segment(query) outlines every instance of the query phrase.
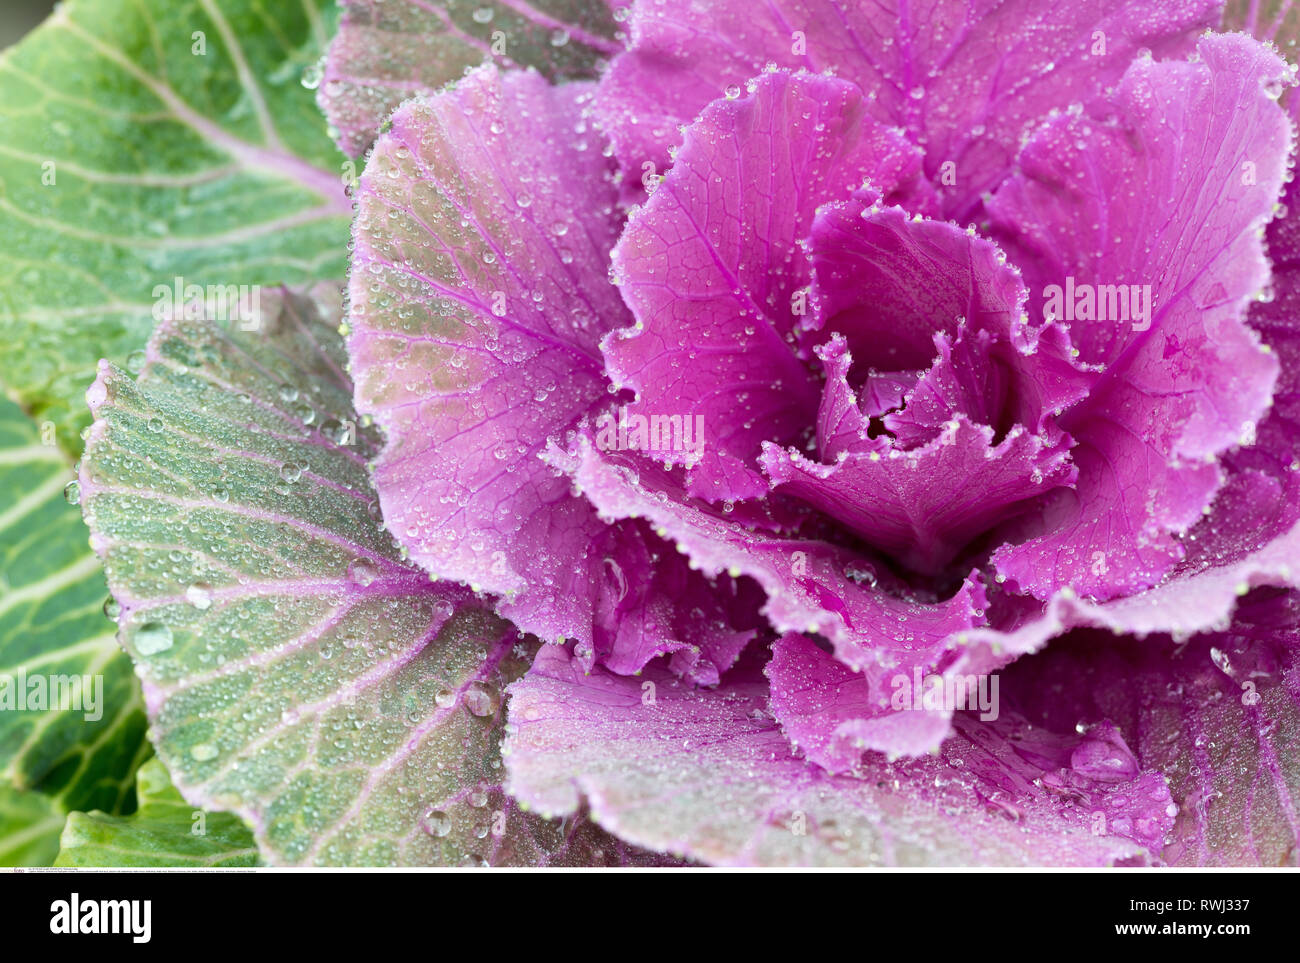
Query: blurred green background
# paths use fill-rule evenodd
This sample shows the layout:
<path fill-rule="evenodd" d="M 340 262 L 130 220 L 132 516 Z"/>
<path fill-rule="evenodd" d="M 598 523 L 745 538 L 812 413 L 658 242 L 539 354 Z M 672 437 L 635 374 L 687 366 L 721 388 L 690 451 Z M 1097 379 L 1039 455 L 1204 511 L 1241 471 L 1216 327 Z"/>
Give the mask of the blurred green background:
<path fill-rule="evenodd" d="M 54 4 L 53 0 L 0 0 L 0 48 L 8 47 L 22 37 L 48 15 Z"/>

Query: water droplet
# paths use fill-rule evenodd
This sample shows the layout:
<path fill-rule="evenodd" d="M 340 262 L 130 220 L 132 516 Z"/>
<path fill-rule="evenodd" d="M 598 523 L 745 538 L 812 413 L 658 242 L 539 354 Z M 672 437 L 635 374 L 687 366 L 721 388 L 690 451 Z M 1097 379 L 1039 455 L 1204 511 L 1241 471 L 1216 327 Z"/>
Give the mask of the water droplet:
<path fill-rule="evenodd" d="M 494 714 L 499 706 L 499 696 L 494 688 L 482 682 L 473 682 L 466 688 L 464 698 L 466 706 L 470 712 L 476 716 L 485 717 Z"/>
<path fill-rule="evenodd" d="M 205 583 L 197 582 L 187 588 L 185 594 L 187 601 L 196 609 L 203 611 L 211 607 L 212 601 L 212 594 L 211 587 Z"/>
<path fill-rule="evenodd" d="M 169 626 L 163 623 L 150 621 L 139 626 L 133 634 L 133 643 L 138 652 L 142 655 L 150 655 L 165 651 L 171 648 L 173 644 L 173 633 Z"/>
<path fill-rule="evenodd" d="M 301 78 L 302 87 L 312 90 L 316 89 L 320 85 L 323 75 L 323 68 L 321 62 L 316 62 L 306 67 L 303 72 Z"/>
<path fill-rule="evenodd" d="M 120 615 L 121 608 L 118 602 L 110 595 L 103 603 L 102 610 L 105 617 L 114 620 Z"/>
<path fill-rule="evenodd" d="M 435 809 L 431 809 L 422 816 L 422 827 L 429 834 L 436 837 L 445 837 L 451 832 L 451 819 L 445 812 Z"/>
<path fill-rule="evenodd" d="M 347 571 L 348 580 L 361 587 L 369 586 L 374 580 L 377 574 L 375 567 L 371 562 L 365 559 L 355 559 L 349 565 Z"/>
<path fill-rule="evenodd" d="M 81 498 L 81 488 L 78 481 L 74 480 L 67 483 L 63 490 L 63 498 L 71 505 L 79 505 Z"/>
<path fill-rule="evenodd" d="M 320 429 L 322 435 L 337 445 L 351 444 L 353 432 L 351 425 L 344 423 L 334 418 L 330 418 L 321 424 Z"/>

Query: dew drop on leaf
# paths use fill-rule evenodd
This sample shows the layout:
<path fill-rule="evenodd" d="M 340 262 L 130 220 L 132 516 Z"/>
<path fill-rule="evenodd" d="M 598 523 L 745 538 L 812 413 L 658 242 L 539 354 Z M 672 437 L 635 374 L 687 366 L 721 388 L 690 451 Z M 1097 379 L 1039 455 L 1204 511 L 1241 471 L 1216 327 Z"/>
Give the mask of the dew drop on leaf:
<path fill-rule="evenodd" d="M 364 587 L 370 585 L 376 577 L 376 569 L 372 563 L 364 559 L 355 559 L 349 565 L 347 571 L 348 580 L 357 585 Z"/>
<path fill-rule="evenodd" d="M 173 633 L 169 626 L 161 622 L 150 621 L 139 626 L 135 631 L 132 638 L 135 647 L 141 655 L 150 655 L 165 651 L 171 648 L 173 644 Z"/>
<path fill-rule="evenodd" d="M 466 706 L 470 712 L 476 716 L 485 717 L 494 714 L 499 705 L 499 696 L 494 688 L 482 682 L 473 682 L 466 688 L 464 698 Z"/>
<path fill-rule="evenodd" d="M 186 600 L 196 609 L 203 611 L 211 607 L 212 601 L 211 587 L 201 582 L 196 582 L 188 587 L 185 592 Z"/>
<path fill-rule="evenodd" d="M 422 826 L 427 833 L 436 837 L 445 837 L 451 832 L 451 820 L 445 812 L 433 808 L 424 814 L 421 821 Z"/>

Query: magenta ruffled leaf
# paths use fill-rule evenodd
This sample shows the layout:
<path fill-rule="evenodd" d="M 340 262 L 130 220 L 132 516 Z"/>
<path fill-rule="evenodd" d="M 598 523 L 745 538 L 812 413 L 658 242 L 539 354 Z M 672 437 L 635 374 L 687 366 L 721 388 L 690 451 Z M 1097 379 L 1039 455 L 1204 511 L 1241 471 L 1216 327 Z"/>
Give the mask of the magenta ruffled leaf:
<path fill-rule="evenodd" d="M 959 319 L 981 328 L 992 327 L 1021 335 L 1023 307 L 1026 295 L 1018 273 L 992 242 L 944 221 L 916 219 L 902 207 L 882 206 L 876 193 L 859 189 L 852 199 L 826 204 L 818 210 L 808 238 L 814 275 L 812 294 L 813 311 L 808 328 L 842 333 L 857 362 L 873 372 L 897 372 L 927 368 L 934 356 L 936 335 L 955 332 Z"/>
<path fill-rule="evenodd" d="M 1193 572 L 1238 561 L 1286 534 L 1300 521 L 1300 219 L 1294 212 L 1300 201 L 1300 188 L 1294 180 L 1287 184 L 1280 208 L 1265 237 L 1273 272 L 1272 287 L 1249 308 L 1248 321 L 1278 360 L 1279 374 L 1270 409 L 1255 431 L 1254 444 L 1230 452 L 1222 459 L 1227 478 L 1208 516 L 1192 530 L 1185 542 L 1187 555 L 1180 569 Z"/>
<path fill-rule="evenodd" d="M 1239 602 L 1255 588 L 1300 588 L 1300 522 L 1283 534 L 1243 557 L 1218 559 L 1219 564 L 1179 573 L 1154 588 L 1102 603 L 1084 599 L 1069 587 L 1062 588 L 1047 602 L 998 590 L 990 593 L 989 626 L 968 632 L 970 640 L 1020 654 L 1038 651 L 1050 641 L 1080 627 L 1105 629 L 1132 642 L 1152 635 L 1167 634 L 1181 642 L 1202 633 L 1229 631 Z"/>
<path fill-rule="evenodd" d="M 1113 832 L 1142 843 L 1151 852 L 1160 852 L 1176 812 L 1164 777 L 1153 771 L 1144 772 L 1116 727 L 1106 720 L 1069 735 L 1029 728 L 1001 699 L 999 676 L 950 674 L 922 677 L 918 672 L 915 678 L 900 676 L 893 685 L 892 704 L 922 713 L 937 727 L 943 715 L 928 707 L 948 703 L 967 711 L 956 718 L 954 742 L 969 741 L 988 750 L 1005 772 L 986 766 L 972 771 L 995 780 L 1008 793 L 997 801 L 1017 813 L 1016 797 L 1033 798 L 1034 790 L 1010 776 L 1024 776 L 1037 767 L 1036 788 L 1058 795 L 1092 815 L 1095 833 Z M 807 638 L 791 635 L 779 640 L 765 672 L 771 682 L 771 709 L 792 743 L 811 761 L 836 774 L 858 770 L 863 764 L 861 753 L 883 739 L 892 742 L 892 731 L 907 717 L 905 711 L 882 716 L 861 681 Z"/>
<path fill-rule="evenodd" d="M 1052 427 L 1055 414 L 1082 399 L 1092 378 L 1074 358 L 1067 334 L 1057 325 L 1029 326 L 1026 314 L 1026 292 L 1018 271 L 993 242 L 949 223 L 912 217 L 900 207 L 882 207 L 873 192 L 861 190 L 850 200 L 824 205 L 817 213 L 809 238 L 814 278 L 811 294 L 813 310 L 807 327 L 810 332 L 825 330 L 842 336 L 857 368 L 847 375 L 863 394 L 863 414 L 878 418 L 902 448 L 912 448 L 933 438 L 939 429 L 959 414 L 1004 433 L 1016 422 L 1039 434 Z M 839 391 L 828 368 L 828 390 Z"/>
<path fill-rule="evenodd" d="M 916 688 L 913 674 L 898 673 L 901 684 L 875 692 L 867 678 L 853 670 L 816 644 L 809 636 L 788 632 L 773 645 L 773 656 L 764 670 L 769 681 L 771 710 L 791 742 L 810 761 L 835 774 L 855 769 L 865 749 L 900 755 L 919 755 L 939 745 L 950 733 L 952 710 L 941 703 L 927 711 L 919 698 L 914 715 L 896 711 L 892 694 L 906 691 L 908 698 Z"/>
<path fill-rule="evenodd" d="M 869 380 L 866 396 L 860 399 L 849 380 L 853 359 L 843 334 L 834 333 L 828 341 L 813 350 L 822 365 L 825 378 L 815 424 L 817 449 L 828 463 L 852 451 L 886 451 L 889 447 L 889 439 L 871 435 L 871 419 L 899 406 L 910 379 L 877 377 Z"/>
<path fill-rule="evenodd" d="M 636 673 L 652 658 L 669 655 L 675 671 L 702 683 L 716 682 L 758 628 L 756 592 L 692 573 L 642 525 L 607 526 L 565 480 L 537 457 L 548 441 L 599 409 L 613 427 L 598 345 L 601 334 L 629 319 L 607 275 L 608 256 L 619 225 L 601 142 L 583 132 L 587 86 L 550 87 L 535 73 L 500 74 L 482 67 L 448 92 L 404 105 L 377 146 L 361 183 L 351 295 L 351 353 L 360 405 L 375 416 L 388 441 L 373 468 L 388 526 L 413 559 L 433 574 L 500 596 L 497 612 L 546 640 L 577 638 L 585 660 Z M 527 141 L 537 152 L 511 155 L 505 144 Z"/>
<path fill-rule="evenodd" d="M 1261 588 L 1244 599 L 1229 630 L 1178 642 L 1158 636 L 1141 641 L 1081 630 L 1053 643 L 1047 650 L 1010 668 L 1003 676 L 1003 692 L 1012 694 L 1036 723 L 1047 726 L 1088 725 L 1105 718 L 1129 741 L 1136 765 L 1165 774 L 1179 811 L 1162 858 L 1174 865 L 1296 865 L 1300 830 L 1300 599 L 1294 591 Z"/>
<path fill-rule="evenodd" d="M 319 102 L 331 124 L 339 147 L 351 157 L 360 157 L 373 143 L 383 124 L 399 104 L 414 96 L 433 93 L 481 63 L 494 63 L 504 68 L 534 68 L 555 81 L 595 78 L 600 63 L 622 49 L 614 14 L 624 4 L 602 0 L 532 0 L 527 4 L 488 0 L 462 4 L 449 0 L 343 0 L 340 24 L 317 76 Z"/>
<path fill-rule="evenodd" d="M 598 663 L 621 675 L 637 674 L 654 658 L 668 655 L 671 671 L 700 685 L 717 685 L 722 674 L 736 662 L 744 648 L 767 627 L 760 613 L 764 595 L 754 582 L 722 576 L 712 579 L 691 568 L 674 546 L 653 534 L 645 523 L 630 521 L 608 526 L 592 548 L 603 569 L 596 580 L 592 644 L 578 642 L 574 653 L 588 670 Z"/>
<path fill-rule="evenodd" d="M 721 865 L 967 865 L 976 864 L 1091 865 L 1148 861 L 1174 818 L 1162 778 L 1146 771 L 1119 782 L 1087 752 L 1082 770 L 1071 769 L 1072 756 L 1087 741 L 1072 730 L 1060 736 L 1028 728 L 1015 718 L 988 725 L 959 714 L 956 731 L 937 755 L 892 763 L 870 752 L 852 774 L 832 774 L 797 757 L 767 709 L 767 686 L 756 666 L 742 664 L 715 690 L 694 689 L 660 670 L 649 670 L 641 680 L 584 670 L 560 647 L 546 647 L 527 676 L 510 689 L 509 731 L 504 748 L 510 793 L 539 813 L 555 816 L 577 812 L 585 801 L 599 825 L 634 844 Z"/>
<path fill-rule="evenodd" d="M 814 463 L 793 449 L 765 448 L 761 463 L 779 492 L 796 496 L 847 526 L 868 544 L 913 570 L 928 574 L 939 574 L 978 536 L 1026 508 L 1055 486 L 1072 484 L 1076 476 L 1065 443 L 1048 444 L 1018 425 L 996 444 L 992 428 L 974 425 L 961 415 L 928 444 L 906 452 L 895 450 L 845 453 L 831 465 Z"/>
<path fill-rule="evenodd" d="M 632 412 L 643 417 L 674 414 L 705 417 L 707 443 L 699 459 L 689 459 L 691 493 L 718 501 L 758 496 L 768 488 L 753 462 L 762 440 L 788 442 L 813 420 L 817 407 L 817 382 L 787 342 L 800 316 L 807 312 L 808 261 L 800 247 L 819 203 L 846 195 L 868 179 L 885 194 L 908 185 L 919 169 L 920 155 L 897 134 L 865 116 L 864 98 L 856 87 L 833 78 L 776 71 L 757 78 L 748 96 L 714 102 L 688 133 L 675 165 L 640 212 L 633 215 L 614 253 L 614 269 L 637 326 L 606 340 L 604 347 L 611 378 L 638 393 Z"/>
<path fill-rule="evenodd" d="M 968 631 L 985 623 L 983 586 L 972 575 L 944 600 L 922 592 L 909 592 L 882 567 L 878 568 L 865 555 L 808 537 L 790 536 L 748 525 L 689 496 L 678 477 L 647 460 L 598 450 L 587 435 L 579 435 L 571 452 L 552 449 L 548 459 L 564 470 L 607 520 L 643 519 L 690 559 L 692 565 L 708 576 L 749 577 L 767 593 L 763 613 L 777 632 L 818 632 L 832 642 L 837 658 L 866 679 L 874 693 L 885 690 L 893 676 L 920 668 L 925 672 L 956 670 L 984 671 L 1002 664 L 1019 653 L 1013 647 L 970 645 Z M 912 715 L 897 728 L 898 740 L 884 749 L 912 752 L 920 738 L 905 731 L 914 724 L 925 727 L 925 748 L 936 746 L 943 732 L 928 721 Z"/>
<path fill-rule="evenodd" d="M 811 232 L 814 312 L 807 331 L 831 330 L 831 340 L 817 352 L 827 371 L 817 423 L 821 465 L 796 450 L 767 445 L 760 461 L 779 491 L 797 497 L 839 521 L 876 548 L 914 570 L 936 575 L 978 536 L 1022 512 L 1057 486 L 1074 483 L 1067 436 L 1054 426 L 1055 414 L 1082 398 L 1090 374 L 1072 363 L 1067 337 L 1055 326 L 1043 331 L 1025 325 L 1023 284 L 994 244 L 945 222 L 912 219 L 900 207 L 878 207 L 869 191 L 858 191 L 853 199 L 820 208 Z"/>
<path fill-rule="evenodd" d="M 814 348 L 813 353 L 821 364 L 824 380 L 815 426 L 816 449 L 824 462 L 831 463 L 851 453 L 886 453 L 892 449 L 892 438 L 871 421 L 901 407 L 907 392 L 921 376 L 921 372 L 873 372 L 857 391 L 849 381 L 854 369 L 854 360 L 843 334 L 833 331 L 830 339 Z"/>
<path fill-rule="evenodd" d="M 1023 130 L 1055 108 L 1096 99 L 1119 78 L 1138 51 L 1148 48 L 1160 56 L 1179 56 L 1190 50 L 1194 36 L 1218 22 L 1220 5 L 1210 0 L 1150 2 L 1098 0 L 1053 7 L 1049 14 L 1027 1 L 980 0 L 971 4 L 882 5 L 830 0 L 777 0 L 764 4 L 643 0 L 632 7 L 629 51 L 616 57 L 600 85 L 597 112 L 630 179 L 667 167 L 678 130 L 727 88 L 737 89 L 766 65 L 831 72 L 870 93 L 869 113 L 884 124 L 900 127 L 925 151 L 925 173 L 939 189 L 945 214 L 966 220 L 977 210 L 981 192 L 992 190 L 1010 172 Z"/>
<path fill-rule="evenodd" d="M 607 281 L 608 256 L 619 226 L 599 139 L 583 132 L 584 85 L 549 86 L 537 73 L 498 74 L 494 68 L 480 68 L 450 91 L 405 105 L 379 142 L 360 185 L 350 292 L 350 349 L 360 409 L 374 415 L 388 442 L 372 466 L 385 517 L 395 537 L 431 574 L 505 597 L 499 612 L 544 639 L 591 636 L 592 582 L 601 564 L 587 555 L 605 526 L 537 456 L 549 437 L 562 432 L 608 397 L 598 345 L 601 334 L 629 320 L 616 290 Z"/>
<path fill-rule="evenodd" d="M 902 449 L 913 448 L 934 438 L 939 429 L 964 414 L 1003 433 L 1018 425 L 1032 431 L 1046 446 L 1069 445 L 1073 442 L 1059 426 L 1059 414 L 1084 397 L 1095 367 L 1079 363 L 1065 329 L 1053 323 L 1038 329 L 977 328 L 963 321 L 957 328 L 955 338 L 945 333 L 937 336 L 935 362 L 911 384 L 900 408 L 886 412 L 880 420 Z"/>
<path fill-rule="evenodd" d="M 1077 495 L 1056 502 L 1039 536 L 996 554 L 998 570 L 1025 591 L 1044 599 L 1065 584 L 1085 595 L 1106 599 L 1149 587 L 1170 572 L 1184 553 L 1176 538 L 1198 520 L 1222 482 L 1215 456 L 1250 439 L 1271 395 L 1277 365 L 1242 322 L 1247 302 L 1268 280 L 1259 234 L 1274 210 L 1291 141 L 1290 125 L 1274 100 L 1291 71 L 1274 53 L 1247 37 L 1205 36 L 1195 62 L 1136 61 L 1105 109 L 1060 116 L 1042 127 L 1021 153 L 1021 170 L 991 202 L 996 226 L 1012 258 L 1024 267 L 1034 312 L 1065 320 L 1084 359 L 1105 366 L 1085 401 L 1061 417 L 1061 425 L 1076 441 Z M 1119 285 L 1131 295 L 1120 304 Z"/>

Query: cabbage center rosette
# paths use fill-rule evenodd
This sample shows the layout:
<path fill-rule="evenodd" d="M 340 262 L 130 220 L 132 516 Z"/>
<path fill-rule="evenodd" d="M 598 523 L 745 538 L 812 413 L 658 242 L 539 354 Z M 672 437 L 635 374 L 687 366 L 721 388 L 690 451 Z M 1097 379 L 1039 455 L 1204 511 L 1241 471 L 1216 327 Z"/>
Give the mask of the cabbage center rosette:
<path fill-rule="evenodd" d="M 1095 4 L 1029 54 L 1029 28 L 997 64 L 974 52 L 1015 29 L 994 9 L 886 44 L 839 4 L 779 3 L 750 21 L 730 9 L 638 4 L 628 46 L 598 83 L 547 84 L 537 73 L 478 68 L 453 87 L 405 103 L 379 138 L 359 187 L 348 322 L 359 409 L 373 414 L 388 440 L 372 466 L 386 524 L 418 565 L 495 598 L 497 612 L 550 644 L 511 691 L 507 789 L 548 816 L 579 809 L 631 843 L 716 862 L 1217 860 L 1233 819 L 1251 821 L 1246 858 L 1276 860 L 1295 850 L 1294 769 L 1276 762 L 1280 740 L 1294 750 L 1297 520 L 1294 320 L 1255 302 L 1271 281 L 1263 234 L 1282 196 L 1293 129 L 1277 99 L 1293 72 L 1269 47 L 1241 35 L 1203 35 L 1207 7 L 1159 8 L 1140 19 L 1123 4 Z M 1266 782 L 1210 815 L 1203 775 L 1246 759 Z M 821 6 L 843 14 L 856 46 L 810 31 L 797 63 L 788 61 L 790 27 L 816 23 Z M 1229 751 L 1191 743 L 1214 714 L 1245 734 Z M 649 162 L 668 171 L 625 220 L 620 207 Z M 1275 221 L 1269 243 L 1282 285 L 1295 233 Z M 1043 83 L 1000 85 L 1009 64 Z M 675 147 L 647 134 L 686 124 Z M 1094 26 L 1112 38 L 1101 54 L 1088 44 Z M 1087 692 L 1070 688 L 1064 666 L 1087 679 Z"/>

